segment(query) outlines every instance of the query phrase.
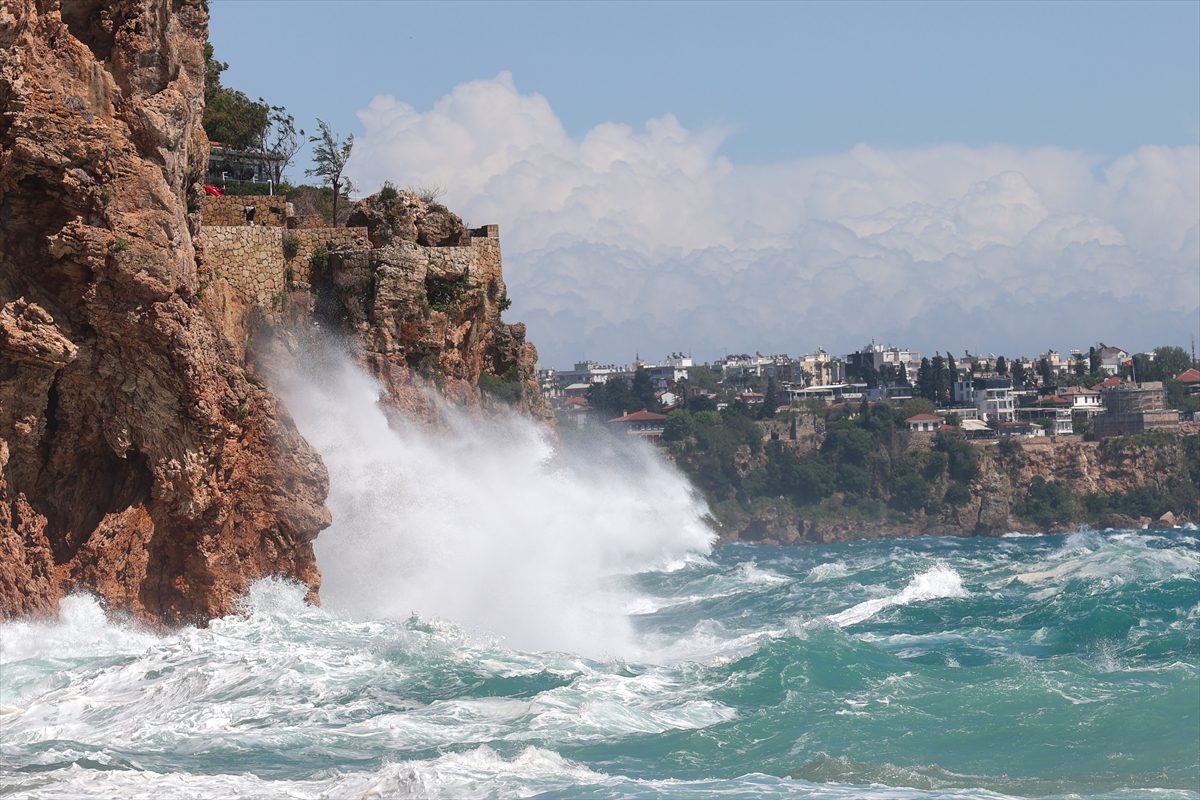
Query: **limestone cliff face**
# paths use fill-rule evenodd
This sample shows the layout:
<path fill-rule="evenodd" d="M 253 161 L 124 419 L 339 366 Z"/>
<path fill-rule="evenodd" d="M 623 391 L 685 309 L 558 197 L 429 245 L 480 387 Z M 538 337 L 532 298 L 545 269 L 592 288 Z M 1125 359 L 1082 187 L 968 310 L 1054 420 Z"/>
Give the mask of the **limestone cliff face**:
<path fill-rule="evenodd" d="M 994 446 L 982 450 L 980 477 L 972 483 L 972 502 L 960 512 L 946 519 L 951 525 L 983 534 L 996 534 L 1014 530 L 1032 530 L 1030 524 L 1014 516 L 1013 510 L 1035 477 L 1061 482 L 1076 498 L 1089 494 L 1111 495 L 1145 487 L 1165 489 L 1174 481 L 1187 480 L 1191 469 L 1182 436 L 1165 436 L 1160 440 L 1148 442 L 1137 437 L 1119 437 L 1097 442 L 1080 441 L 1074 438 L 1062 440 L 1031 440 L 1012 457 L 1004 458 Z"/>
<path fill-rule="evenodd" d="M 367 228 L 373 248 L 334 251 L 325 283 L 316 287 L 324 315 L 355 336 L 362 361 L 382 383 L 394 408 L 429 419 L 434 417 L 428 394 L 419 387 L 433 385 L 451 402 L 473 409 L 506 402 L 536 419 L 550 421 L 554 418 L 540 393 L 536 376 L 537 350 L 525 338 L 525 326 L 500 321 L 507 295 L 503 279 L 498 231 L 494 225 L 468 231 L 460 218 L 442 206 L 403 189 L 386 200 L 377 195 L 355 204 L 347 222 Z"/>
<path fill-rule="evenodd" d="M 251 580 L 279 572 L 306 582 L 315 594 L 319 580 L 310 542 L 329 521 L 323 503 L 327 482 L 322 464 L 268 392 L 244 375 L 239 349 L 226 324 L 240 316 L 198 290 L 212 278 L 198 265 L 193 239 L 198 230 L 199 186 L 208 146 L 200 126 L 207 13 L 201 0 L 9 0 L 0 6 L 0 613 L 51 612 L 64 592 L 85 588 L 146 619 L 170 623 L 202 620 L 230 611 Z"/>
<path fill-rule="evenodd" d="M 1092 493 L 1109 496 L 1145 487 L 1166 489 L 1174 483 L 1191 480 L 1196 471 L 1183 436 L 1166 436 L 1150 441 L 1138 437 L 1089 442 L 1075 438 L 1027 440 L 1015 454 L 1003 457 L 994 443 L 977 447 L 979 473 L 969 484 L 970 499 L 960 507 L 942 506 L 938 513 L 915 512 L 906 519 L 869 520 L 828 518 L 812 519 L 786 504 L 763 499 L 741 520 L 722 533 L 723 539 L 781 544 L 920 535 L 999 535 L 1010 531 L 1039 532 L 1044 529 L 1014 513 L 1035 477 L 1060 483 L 1077 499 Z M 1138 527 L 1156 521 L 1110 515 L 1099 520 L 1101 525 L 1115 527 Z M 945 477 L 931 485 L 930 497 L 943 497 L 949 481 Z M 1173 513 L 1170 523 L 1195 521 Z M 1057 525 L 1060 530 L 1075 529 L 1080 522 Z M 910 442 L 910 447 L 920 446 L 921 442 Z"/>

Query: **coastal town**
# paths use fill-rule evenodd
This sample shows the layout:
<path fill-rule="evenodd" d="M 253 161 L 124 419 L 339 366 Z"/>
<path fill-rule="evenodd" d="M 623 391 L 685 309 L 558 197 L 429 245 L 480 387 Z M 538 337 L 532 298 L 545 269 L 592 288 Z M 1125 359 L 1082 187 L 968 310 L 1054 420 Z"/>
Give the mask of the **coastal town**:
<path fill-rule="evenodd" d="M 947 352 L 926 356 L 915 350 L 872 342 L 853 352 L 836 356 L 821 348 L 802 356 L 750 354 L 727 355 L 708 363 L 697 363 L 691 356 L 678 351 L 655 363 L 637 357 L 629 366 L 580 361 L 568 370 L 540 369 L 540 390 L 564 423 L 575 426 L 595 421 L 650 440 L 662 439 L 672 410 L 723 410 L 742 406 L 763 420 L 795 412 L 883 404 L 914 412 L 903 417 L 903 425 L 914 435 L 956 430 L 969 440 L 1079 436 L 1094 439 L 1151 432 L 1191 430 L 1200 419 L 1200 370 L 1193 354 L 1177 346 L 1164 346 L 1142 354 L 1101 343 L 1067 352 L 1051 350 L 1033 357 Z"/>

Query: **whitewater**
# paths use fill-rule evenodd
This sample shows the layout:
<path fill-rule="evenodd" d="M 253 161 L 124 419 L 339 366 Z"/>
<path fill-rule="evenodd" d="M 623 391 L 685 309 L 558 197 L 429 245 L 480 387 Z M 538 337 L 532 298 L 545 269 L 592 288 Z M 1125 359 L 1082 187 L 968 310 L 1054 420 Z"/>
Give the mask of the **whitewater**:
<path fill-rule="evenodd" d="M 714 546 L 701 499 L 653 450 L 600 438 L 565 447 L 520 418 L 483 421 L 448 408 L 433 430 L 387 419 L 376 402 L 380 389 L 343 357 L 325 352 L 274 382 L 306 437 L 320 449 L 330 471 L 333 524 L 315 543 L 324 579 L 321 608 L 304 604 L 304 588 L 278 578 L 255 583 L 238 615 L 168 633 L 145 630 L 85 595 L 68 597 L 55 621 L 0 623 L 0 796 L 27 798 L 711 798 L 720 797 L 907 798 L 1200 798 L 1200 534 L 1193 530 L 1099 531 L 989 539 L 917 538 L 792 547 Z"/>

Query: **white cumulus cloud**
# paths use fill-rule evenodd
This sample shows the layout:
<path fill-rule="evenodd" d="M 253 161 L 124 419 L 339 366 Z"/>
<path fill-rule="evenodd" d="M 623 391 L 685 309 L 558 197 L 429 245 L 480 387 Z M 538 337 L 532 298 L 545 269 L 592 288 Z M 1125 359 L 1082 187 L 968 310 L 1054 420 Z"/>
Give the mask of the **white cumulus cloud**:
<path fill-rule="evenodd" d="M 391 97 L 377 97 L 359 115 L 366 132 L 357 142 L 349 172 L 359 186 L 370 191 L 382 183 L 442 186 L 446 202 L 473 224 L 500 223 L 514 318 L 525 319 L 545 365 L 566 365 L 581 357 L 628 361 L 635 350 L 650 358 L 683 348 L 701 357 L 751 350 L 800 352 L 820 345 L 846 350 L 872 337 L 931 351 L 966 348 L 1013 354 L 1115 341 L 1130 349 L 1186 341 L 1200 323 L 1200 148 L 1147 146 L 1113 159 L 1068 149 L 946 145 L 896 151 L 859 145 L 845 153 L 757 165 L 736 165 L 720 154 L 724 130 L 689 130 L 668 114 L 636 127 L 604 122 L 577 138 L 569 135 L 544 96 L 521 92 L 506 74 L 457 86 L 426 112 Z"/>

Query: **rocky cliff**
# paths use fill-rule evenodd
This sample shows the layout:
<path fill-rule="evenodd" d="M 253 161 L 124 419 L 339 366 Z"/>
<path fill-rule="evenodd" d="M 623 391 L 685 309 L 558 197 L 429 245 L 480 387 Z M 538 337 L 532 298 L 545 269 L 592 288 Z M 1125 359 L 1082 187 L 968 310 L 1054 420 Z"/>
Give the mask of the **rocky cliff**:
<path fill-rule="evenodd" d="M 1030 440 L 1002 452 L 995 442 L 971 446 L 977 457 L 977 472 L 967 485 L 969 492 L 960 505 L 937 503 L 951 483 L 946 475 L 931 483 L 927 496 L 935 502 L 914 512 L 871 517 L 853 511 L 855 503 L 838 494 L 831 499 L 851 513 L 830 513 L 830 506 L 799 510 L 784 502 L 759 502 L 744 515 L 736 516 L 725 525 L 721 538 L 779 544 L 920 535 L 998 535 L 1012 531 L 1074 530 L 1083 524 L 1126 528 L 1196 522 L 1193 493 L 1186 492 L 1188 507 L 1166 508 L 1178 494 L 1179 487 L 1194 486 L 1200 475 L 1200 443 L 1195 436 L 1167 434 L 1138 437 L 1119 437 L 1094 443 L 1075 437 Z M 1031 486 L 1037 478 L 1060 485 L 1071 499 L 1069 515 L 1048 525 L 1022 516 L 1020 512 Z M 1090 496 L 1101 501 L 1140 492 L 1150 500 L 1142 514 L 1113 511 L 1089 512 L 1083 499 Z M 928 439 L 909 442 L 909 450 L 927 450 Z"/>
<path fill-rule="evenodd" d="M 535 384 L 536 351 L 524 338 L 524 327 L 499 320 L 506 301 L 495 228 L 470 231 L 446 208 L 404 191 L 364 201 L 354 211 L 374 242 L 325 251 L 296 282 L 280 255 L 278 284 L 291 286 L 268 306 L 233 281 L 227 252 L 205 253 L 199 190 L 209 146 L 201 127 L 207 11 L 204 0 L 13 0 L 0 5 L 0 614 L 52 613 L 65 592 L 94 591 L 112 607 L 156 623 L 200 622 L 231 612 L 251 581 L 278 573 L 306 583 L 314 600 L 320 584 L 311 541 L 329 522 L 325 466 L 260 379 L 256 359 L 281 352 L 257 343 L 296 344 L 298 332 L 328 321 L 356 338 L 362 359 L 381 380 L 395 408 L 429 414 L 428 380 L 452 400 L 483 409 L 500 398 L 538 417 L 549 416 Z"/>
<path fill-rule="evenodd" d="M 319 299 L 316 313 L 355 338 L 362 363 L 382 382 L 393 408 L 430 419 L 435 415 L 427 388 L 432 386 L 451 402 L 470 408 L 509 406 L 548 423 L 554 418 L 541 394 L 536 377 L 537 351 L 525 338 L 525 325 L 502 323 L 500 314 L 507 306 L 507 291 L 503 279 L 498 228 L 491 226 L 468 230 L 460 218 L 442 205 L 408 190 L 390 190 L 357 202 L 350 212 L 347 224 L 366 227 L 372 246 L 367 249 L 344 248 L 331 253 L 328 272 L 313 288 Z"/>
<path fill-rule="evenodd" d="M 236 343 L 197 295 L 206 277 L 198 267 L 193 241 L 198 225 L 198 182 L 208 154 L 201 125 L 207 11 L 201 0 L 73 0 L 69 3 L 15 0 L 0 6 L 0 602 L 6 613 L 50 612 L 65 592 L 88 589 L 143 618 L 170 623 L 199 620 L 229 612 L 250 581 L 275 572 L 293 576 L 317 590 L 319 580 L 310 542 L 328 521 L 325 468 L 266 390 L 246 380 Z"/>

